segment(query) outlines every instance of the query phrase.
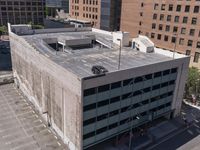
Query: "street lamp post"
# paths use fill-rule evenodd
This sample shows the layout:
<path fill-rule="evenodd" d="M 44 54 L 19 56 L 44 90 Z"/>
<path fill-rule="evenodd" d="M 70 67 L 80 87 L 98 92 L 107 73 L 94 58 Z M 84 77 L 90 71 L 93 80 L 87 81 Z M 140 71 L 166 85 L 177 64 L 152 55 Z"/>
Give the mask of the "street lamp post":
<path fill-rule="evenodd" d="M 133 121 L 131 119 L 131 128 L 129 136 L 129 150 L 131 150 L 132 142 L 132 136 L 133 124 L 132 125 Z M 136 116 L 136 119 L 139 120 L 140 119 L 139 116 Z"/>
<path fill-rule="evenodd" d="M 175 35 L 175 42 L 173 54 L 173 60 L 175 57 L 175 55 L 177 43 L 177 34 L 173 34 Z"/>
<path fill-rule="evenodd" d="M 121 49 L 122 45 L 122 40 L 121 39 L 117 39 L 117 41 L 120 41 L 120 46 L 119 53 L 118 66 L 118 70 L 120 70 L 121 57 L 121 51 L 122 47 Z"/>
<path fill-rule="evenodd" d="M 196 102 L 197 100 L 198 94 L 199 86 L 200 81 L 199 83 L 200 79 L 197 79 L 196 86 L 195 91 L 196 89 Z"/>

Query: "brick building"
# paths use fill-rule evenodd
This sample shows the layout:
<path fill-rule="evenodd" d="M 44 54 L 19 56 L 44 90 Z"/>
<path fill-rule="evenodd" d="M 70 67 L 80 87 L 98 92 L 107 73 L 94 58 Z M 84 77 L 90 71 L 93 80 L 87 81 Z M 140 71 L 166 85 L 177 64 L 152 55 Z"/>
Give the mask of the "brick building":
<path fill-rule="evenodd" d="M 35 24 L 43 24 L 43 19 L 45 16 L 45 0 L 1 0 L 0 3 L 0 25 L 7 25 L 8 21 L 9 22 L 12 24 L 24 24 L 29 22 L 33 22 Z"/>
<path fill-rule="evenodd" d="M 121 26 L 121 30 L 125 30 L 131 33 L 132 37 L 136 37 L 139 33 L 148 36 L 154 42 L 156 46 L 172 50 L 173 52 L 174 48 L 177 52 L 192 56 L 191 63 L 193 66 L 200 67 L 199 59 L 200 55 L 200 14 L 199 16 L 200 10 L 200 0 L 183 0 L 179 1 L 169 0 L 161 1 L 157 0 L 151 1 L 153 0 L 134 0 L 136 1 L 130 0 L 123 0 L 122 3 Z"/>

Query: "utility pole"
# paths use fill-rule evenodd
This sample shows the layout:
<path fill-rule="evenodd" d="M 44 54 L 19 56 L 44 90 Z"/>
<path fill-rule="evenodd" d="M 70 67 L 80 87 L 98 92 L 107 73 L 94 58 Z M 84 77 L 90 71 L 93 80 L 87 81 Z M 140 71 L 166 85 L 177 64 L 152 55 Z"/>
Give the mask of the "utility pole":
<path fill-rule="evenodd" d="M 122 44 L 122 40 L 121 39 L 117 39 L 117 41 L 120 41 L 120 46 L 119 53 L 118 66 L 118 70 L 120 70 L 121 58 L 121 54 Z"/>
<path fill-rule="evenodd" d="M 173 60 L 175 57 L 175 55 L 177 43 L 177 34 L 173 34 L 175 35 L 175 43 L 173 53 Z"/>

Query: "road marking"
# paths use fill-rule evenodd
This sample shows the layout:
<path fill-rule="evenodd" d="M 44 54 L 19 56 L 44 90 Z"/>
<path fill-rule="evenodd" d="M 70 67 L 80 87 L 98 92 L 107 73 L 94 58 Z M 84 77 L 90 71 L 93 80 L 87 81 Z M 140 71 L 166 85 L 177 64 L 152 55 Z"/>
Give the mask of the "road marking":
<path fill-rule="evenodd" d="M 194 135 L 194 134 L 191 130 L 187 130 L 188 133 L 192 135 Z"/>
<path fill-rule="evenodd" d="M 200 134 L 200 130 L 198 129 L 195 130 Z"/>
<path fill-rule="evenodd" d="M 58 142 L 56 143 L 60 146 L 62 145 Z"/>
<path fill-rule="evenodd" d="M 195 127 L 200 128 L 197 124 L 194 124 Z"/>

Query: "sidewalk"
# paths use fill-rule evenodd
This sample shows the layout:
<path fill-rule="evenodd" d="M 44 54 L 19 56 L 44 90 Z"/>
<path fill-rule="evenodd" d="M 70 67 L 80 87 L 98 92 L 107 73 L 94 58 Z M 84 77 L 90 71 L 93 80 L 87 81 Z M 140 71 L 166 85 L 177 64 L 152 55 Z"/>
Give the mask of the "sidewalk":
<path fill-rule="evenodd" d="M 6 84 L 0 86 L 0 150 L 9 150 L 13 149 L 18 150 L 68 150 L 67 146 L 63 143 L 61 139 L 50 129 L 47 126 L 43 120 L 37 112 L 33 108 L 32 104 L 30 104 L 14 86 L 14 84 Z"/>

